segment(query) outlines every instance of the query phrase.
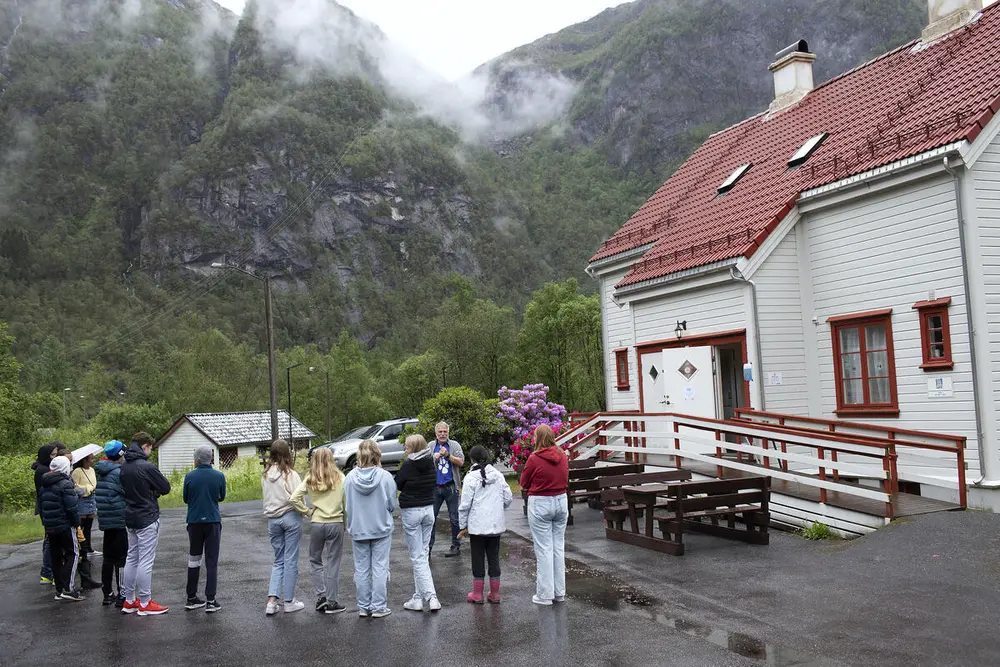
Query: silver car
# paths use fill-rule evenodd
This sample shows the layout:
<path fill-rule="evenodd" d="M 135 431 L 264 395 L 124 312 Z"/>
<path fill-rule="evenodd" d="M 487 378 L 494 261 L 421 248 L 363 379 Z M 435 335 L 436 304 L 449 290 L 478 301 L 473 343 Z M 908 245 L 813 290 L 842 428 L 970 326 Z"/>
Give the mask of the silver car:
<path fill-rule="evenodd" d="M 355 466 L 357 451 L 362 440 L 369 439 L 375 441 L 382 453 L 382 462 L 384 467 L 391 468 L 397 467 L 404 458 L 403 445 L 398 438 L 407 427 L 418 423 L 418 419 L 410 417 L 383 421 L 372 426 L 358 437 L 331 443 L 326 446 L 332 451 L 337 466 L 347 471 Z"/>

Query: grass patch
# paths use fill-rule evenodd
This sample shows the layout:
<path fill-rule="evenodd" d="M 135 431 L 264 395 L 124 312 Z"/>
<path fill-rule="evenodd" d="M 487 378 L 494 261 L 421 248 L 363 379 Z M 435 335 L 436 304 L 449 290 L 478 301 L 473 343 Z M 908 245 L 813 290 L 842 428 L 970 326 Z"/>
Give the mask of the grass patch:
<path fill-rule="evenodd" d="M 240 458 L 229 468 L 223 470 L 227 480 L 227 494 L 225 502 L 237 502 L 255 500 L 261 500 L 263 496 L 262 490 L 261 477 L 263 469 L 258 459 L 254 458 Z M 183 491 L 183 480 L 189 470 L 171 472 L 167 477 L 171 485 L 171 493 L 158 499 L 161 508 L 179 507 L 184 506 L 182 495 Z M 296 470 L 300 467 L 305 460 L 305 456 L 299 456 L 296 461 Z"/>
<path fill-rule="evenodd" d="M 0 544 L 23 544 L 39 540 L 44 537 L 44 530 L 39 518 L 30 512 L 0 513 Z"/>
<path fill-rule="evenodd" d="M 813 540 L 817 541 L 822 540 L 827 540 L 833 538 L 833 534 L 827 525 L 817 521 L 815 521 L 807 528 L 805 528 L 800 531 L 800 536 L 808 540 Z"/>
<path fill-rule="evenodd" d="M 519 484 L 519 477 L 516 474 L 505 477 L 511 489 L 515 499 L 520 497 L 521 493 L 521 488 Z"/>

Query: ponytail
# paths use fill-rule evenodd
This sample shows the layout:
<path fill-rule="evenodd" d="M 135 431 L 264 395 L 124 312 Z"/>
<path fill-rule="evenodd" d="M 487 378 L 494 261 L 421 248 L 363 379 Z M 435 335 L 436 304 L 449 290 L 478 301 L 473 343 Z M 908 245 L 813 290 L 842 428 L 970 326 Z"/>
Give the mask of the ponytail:
<path fill-rule="evenodd" d="M 484 488 L 487 484 L 486 466 L 488 465 L 489 457 L 489 452 L 484 447 L 477 445 L 470 452 L 470 457 L 474 463 L 470 471 L 473 470 L 479 470 L 481 475 L 481 483 Z"/>

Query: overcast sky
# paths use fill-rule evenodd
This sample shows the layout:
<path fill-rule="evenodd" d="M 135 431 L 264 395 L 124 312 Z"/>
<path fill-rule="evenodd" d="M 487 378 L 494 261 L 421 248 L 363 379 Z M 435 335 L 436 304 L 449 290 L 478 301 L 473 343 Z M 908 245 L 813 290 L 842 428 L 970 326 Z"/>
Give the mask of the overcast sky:
<path fill-rule="evenodd" d="M 389 38 L 427 66 L 450 79 L 454 79 L 496 56 L 543 36 L 595 16 L 606 8 L 623 4 L 622 0 L 506 0 L 502 2 L 490 2 L 486 0 L 337 0 L 357 14 L 379 25 Z M 216 0 L 237 14 L 241 11 L 245 0 Z"/>

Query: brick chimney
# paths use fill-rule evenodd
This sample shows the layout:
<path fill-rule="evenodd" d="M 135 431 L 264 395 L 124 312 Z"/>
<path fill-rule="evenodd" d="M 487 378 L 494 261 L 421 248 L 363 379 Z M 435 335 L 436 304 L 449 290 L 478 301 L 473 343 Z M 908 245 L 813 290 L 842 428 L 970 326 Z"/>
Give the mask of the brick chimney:
<path fill-rule="evenodd" d="M 929 18 L 929 25 L 922 31 L 921 42 L 927 43 L 935 40 L 969 23 L 983 8 L 983 0 L 928 0 Z"/>
<path fill-rule="evenodd" d="M 803 40 L 799 40 L 776 54 L 774 63 L 769 66 L 769 70 L 773 73 L 775 97 L 769 108 L 769 112 L 775 112 L 795 104 L 814 88 L 812 66 L 817 56 L 809 52 L 807 42 Z"/>

